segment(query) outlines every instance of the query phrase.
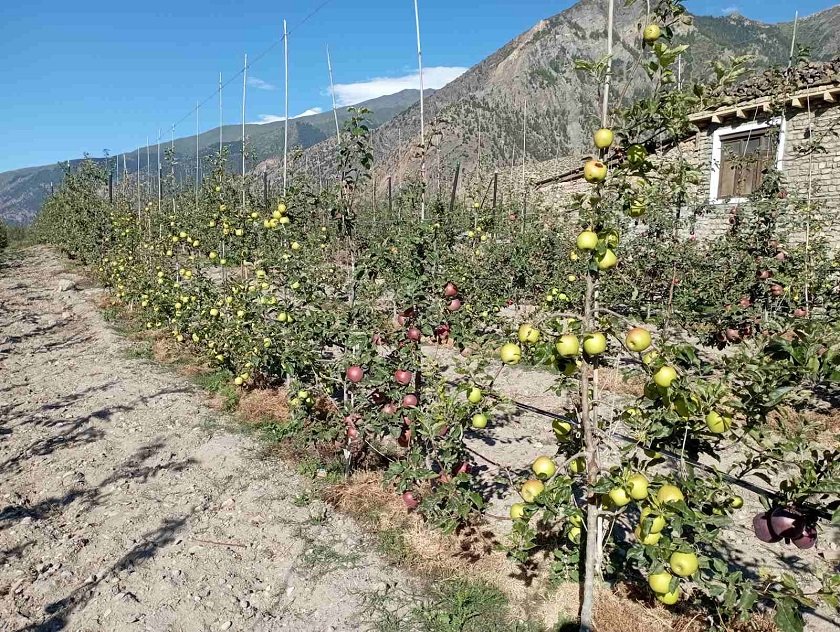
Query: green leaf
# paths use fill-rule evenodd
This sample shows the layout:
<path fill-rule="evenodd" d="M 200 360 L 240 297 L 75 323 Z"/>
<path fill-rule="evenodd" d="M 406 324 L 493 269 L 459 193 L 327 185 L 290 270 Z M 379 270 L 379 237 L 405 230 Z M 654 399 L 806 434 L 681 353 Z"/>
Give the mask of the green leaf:
<path fill-rule="evenodd" d="M 803 632 L 804 628 L 804 622 L 802 617 L 793 600 L 785 598 L 776 602 L 776 614 L 773 620 L 779 628 L 781 632 Z"/>

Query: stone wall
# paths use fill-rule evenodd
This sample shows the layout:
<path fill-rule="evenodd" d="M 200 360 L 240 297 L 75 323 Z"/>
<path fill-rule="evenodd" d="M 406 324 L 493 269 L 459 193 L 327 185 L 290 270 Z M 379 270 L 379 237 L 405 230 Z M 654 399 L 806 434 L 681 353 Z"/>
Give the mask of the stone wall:
<path fill-rule="evenodd" d="M 786 130 L 781 168 L 786 180 L 786 188 L 791 199 L 808 200 L 809 190 L 812 206 L 821 216 L 820 228 L 835 249 L 840 249 L 840 103 L 831 104 L 820 101 L 811 104 L 811 109 L 789 107 L 785 115 Z M 729 228 L 730 215 L 736 211 L 743 221 L 749 221 L 749 204 L 709 203 L 709 195 L 712 161 L 712 142 L 714 131 L 722 126 L 736 126 L 740 119 L 725 119 L 722 124 L 709 124 L 674 148 L 669 154 L 679 151 L 700 169 L 702 177 L 686 215 L 686 233 L 694 232 L 699 238 L 711 238 L 723 235 Z M 526 171 L 531 205 L 541 205 L 546 212 L 559 211 L 566 207 L 572 194 L 586 190 L 587 185 L 581 176 L 564 182 L 552 182 L 540 186 L 534 183 L 556 176 L 582 163 L 585 157 L 570 160 L 545 162 L 528 165 Z M 505 187 L 521 197 L 521 167 L 500 174 Z M 761 113 L 755 117 L 756 122 L 765 122 L 768 115 Z M 809 152 L 808 147 L 816 143 L 821 149 Z M 742 125 L 752 123 L 751 119 L 740 121 Z"/>

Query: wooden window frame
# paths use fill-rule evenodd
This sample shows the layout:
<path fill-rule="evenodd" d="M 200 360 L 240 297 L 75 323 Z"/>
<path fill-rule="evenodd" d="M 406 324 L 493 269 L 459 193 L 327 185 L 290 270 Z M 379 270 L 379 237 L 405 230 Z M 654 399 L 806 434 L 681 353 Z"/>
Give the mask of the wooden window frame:
<path fill-rule="evenodd" d="M 763 134 L 775 127 L 779 129 L 775 159 L 775 168 L 783 170 L 783 160 L 785 140 L 786 122 L 783 117 L 777 117 L 770 120 L 761 122 L 752 122 L 720 127 L 714 130 L 712 134 L 712 149 L 709 194 L 709 201 L 713 204 L 725 204 L 746 202 L 748 198 L 744 197 L 735 197 L 719 198 L 722 152 L 723 144 L 727 138 L 732 136 L 739 137 L 748 136 L 750 132 L 759 132 Z"/>

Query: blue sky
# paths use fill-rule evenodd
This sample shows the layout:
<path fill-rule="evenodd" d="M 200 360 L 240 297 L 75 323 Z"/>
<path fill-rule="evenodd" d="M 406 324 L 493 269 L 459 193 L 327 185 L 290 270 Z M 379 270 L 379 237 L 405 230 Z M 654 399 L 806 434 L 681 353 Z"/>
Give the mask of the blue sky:
<path fill-rule="evenodd" d="M 114 154 L 145 144 L 147 135 L 154 141 L 159 128 L 167 138 L 175 121 L 177 137 L 195 133 L 195 117 L 189 115 L 197 100 L 213 95 L 220 71 L 226 81 L 240 71 L 246 51 L 251 59 L 278 41 L 284 18 L 288 20 L 291 68 L 290 115 L 330 107 L 324 45 L 330 44 L 339 101 L 345 104 L 412 85 L 417 81 L 413 0 L 250 0 L 147 0 L 137 3 L 96 0 L 0 0 L 0 57 L 3 61 L 3 87 L 0 98 L 0 171 L 75 158 L 86 152 L 99 156 L 106 147 Z M 438 87 L 540 20 L 571 6 L 571 0 L 420 0 L 427 85 Z M 278 45 L 250 68 L 247 121 L 273 120 L 283 113 L 282 45 Z M 718 15 L 734 9 L 751 18 L 772 22 L 791 19 L 794 6 L 787 2 L 750 0 L 696 0 L 687 3 L 694 13 Z M 240 121 L 241 78 L 224 90 L 225 123 Z M 216 97 L 199 111 L 202 130 L 219 123 Z M 837 0 L 800 0 L 796 7 L 805 15 L 831 6 Z"/>

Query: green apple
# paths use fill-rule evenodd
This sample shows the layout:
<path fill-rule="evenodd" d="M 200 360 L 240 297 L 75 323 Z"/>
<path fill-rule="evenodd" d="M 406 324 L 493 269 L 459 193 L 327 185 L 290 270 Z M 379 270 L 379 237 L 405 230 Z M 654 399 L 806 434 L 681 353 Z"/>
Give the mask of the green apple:
<path fill-rule="evenodd" d="M 518 330 L 518 338 L 521 343 L 535 343 L 539 341 L 540 336 L 540 332 L 529 323 L 523 323 Z"/>
<path fill-rule="evenodd" d="M 583 347 L 587 355 L 591 356 L 595 356 L 602 353 L 606 350 L 607 342 L 605 335 L 599 331 L 587 334 L 584 338 Z"/>
<path fill-rule="evenodd" d="M 648 489 L 649 481 L 642 473 L 634 473 L 628 477 L 627 481 L 629 489 L 629 494 L 632 499 L 637 500 L 642 500 L 648 496 Z"/>
<path fill-rule="evenodd" d="M 657 533 L 650 532 L 646 537 L 642 538 L 641 528 L 638 525 L 634 530 L 634 534 L 637 540 L 638 540 L 643 544 L 647 546 L 654 545 L 658 543 L 662 536 L 662 534 L 657 532 Z"/>
<path fill-rule="evenodd" d="M 672 592 L 665 593 L 656 595 L 656 599 L 662 603 L 666 605 L 674 605 L 679 599 L 680 591 L 679 587 Z"/>
<path fill-rule="evenodd" d="M 659 502 L 663 504 L 674 502 L 684 501 L 684 496 L 680 489 L 673 485 L 667 484 L 661 486 L 657 493 L 656 497 Z"/>
<path fill-rule="evenodd" d="M 732 420 L 730 417 L 724 416 L 715 411 L 710 411 L 707 415 L 705 419 L 706 424 L 709 431 L 715 434 L 722 434 L 730 429 Z"/>
<path fill-rule="evenodd" d="M 674 574 L 681 577 L 688 577 L 695 573 L 699 567 L 699 562 L 695 552 L 689 552 L 675 551 L 669 559 L 669 564 Z"/>
<path fill-rule="evenodd" d="M 627 348 L 634 352 L 642 352 L 649 348 L 652 342 L 650 333 L 646 329 L 639 327 L 635 327 L 629 330 L 625 338 L 625 344 Z"/>
<path fill-rule="evenodd" d="M 596 259 L 598 269 L 604 271 L 613 268 L 617 264 L 618 260 L 616 254 L 611 248 L 607 248 L 604 252 L 597 256 Z"/>
<path fill-rule="evenodd" d="M 614 134 L 611 129 L 605 128 L 599 128 L 593 135 L 593 141 L 595 146 L 599 149 L 605 149 L 611 146 L 614 140 Z"/>
<path fill-rule="evenodd" d="M 631 499 L 626 492 L 623 487 L 615 487 L 609 491 L 609 497 L 611 501 L 615 507 L 621 507 L 625 506 L 631 502 Z"/>
<path fill-rule="evenodd" d="M 539 480 L 546 480 L 552 477 L 556 471 L 556 466 L 553 460 L 546 456 L 540 456 L 532 463 L 532 470 Z"/>
<path fill-rule="evenodd" d="M 545 487 L 541 480 L 531 479 L 524 483 L 521 489 L 521 495 L 526 503 L 531 503 L 544 491 Z"/>
<path fill-rule="evenodd" d="M 661 514 L 657 514 L 649 507 L 644 507 L 640 515 L 639 528 L 647 521 L 650 521 L 649 529 L 649 533 L 658 533 L 662 531 L 666 525 L 666 520 Z"/>
<path fill-rule="evenodd" d="M 510 518 L 515 521 L 523 518 L 525 510 L 525 504 L 521 503 L 514 503 L 510 509 Z"/>
<path fill-rule="evenodd" d="M 567 536 L 570 541 L 575 544 L 579 544 L 581 540 L 581 527 L 577 526 L 574 526 L 570 528 Z"/>
<path fill-rule="evenodd" d="M 500 358 L 505 364 L 516 365 L 521 359 L 521 350 L 519 346 L 513 343 L 507 343 L 500 348 Z"/>
<path fill-rule="evenodd" d="M 732 508 L 737 509 L 743 507 L 744 501 L 742 497 L 736 494 L 731 500 L 730 504 Z"/>
<path fill-rule="evenodd" d="M 485 429 L 488 423 L 488 419 L 486 415 L 479 413 L 472 416 L 471 423 L 472 427 L 478 429 Z"/>
<path fill-rule="evenodd" d="M 649 24 L 644 28 L 643 33 L 643 38 L 645 43 L 650 44 L 654 43 L 660 38 L 661 34 L 661 29 L 659 25 L 655 24 Z"/>
<path fill-rule="evenodd" d="M 587 182 L 595 184 L 603 182 L 606 178 L 607 174 L 607 165 L 599 160 L 595 160 L 593 159 L 586 162 L 584 166 L 584 178 Z"/>
<path fill-rule="evenodd" d="M 473 404 L 477 404 L 482 401 L 483 397 L 482 391 L 474 386 L 470 388 L 467 398 L 469 402 Z"/>
<path fill-rule="evenodd" d="M 576 243 L 579 250 L 593 250 L 597 247 L 598 241 L 598 234 L 590 230 L 585 230 L 578 235 Z"/>
<path fill-rule="evenodd" d="M 554 432 L 558 439 L 562 439 L 566 438 L 572 429 L 572 425 L 568 422 L 564 421 L 560 419 L 555 419 L 552 423 L 552 427 Z"/>
<path fill-rule="evenodd" d="M 574 357 L 579 354 L 580 346 L 578 338 L 574 335 L 570 334 L 563 334 L 555 344 L 555 349 L 561 357 Z"/>
<path fill-rule="evenodd" d="M 654 374 L 653 379 L 656 384 L 663 388 L 669 388 L 675 379 L 676 380 L 678 376 L 677 372 L 671 365 L 664 365 Z"/>
<path fill-rule="evenodd" d="M 652 574 L 648 576 L 648 584 L 651 589 L 654 592 L 658 594 L 664 594 L 669 592 L 671 583 L 673 576 L 665 570 L 661 572 Z"/>
<path fill-rule="evenodd" d="M 573 460 L 569 463 L 568 468 L 571 473 L 576 475 L 582 473 L 586 471 L 586 461 L 583 456 L 579 456 Z"/>

